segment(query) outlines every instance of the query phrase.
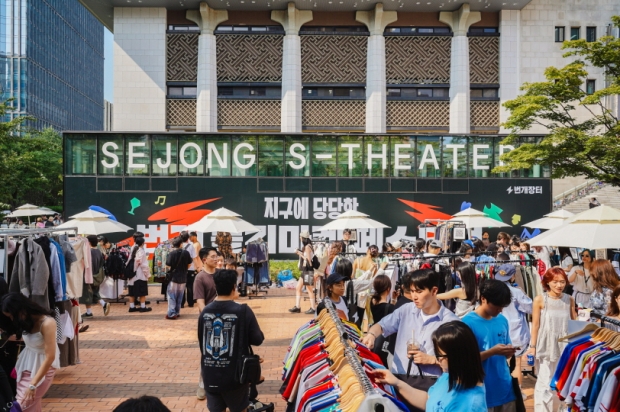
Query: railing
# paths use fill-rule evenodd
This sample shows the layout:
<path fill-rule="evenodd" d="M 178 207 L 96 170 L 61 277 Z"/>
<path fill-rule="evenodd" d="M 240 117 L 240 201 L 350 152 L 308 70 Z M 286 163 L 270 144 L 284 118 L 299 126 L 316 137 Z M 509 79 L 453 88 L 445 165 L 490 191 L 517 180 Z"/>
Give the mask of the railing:
<path fill-rule="evenodd" d="M 559 209 L 598 190 L 605 186 L 605 183 L 594 180 L 589 180 L 573 188 L 558 195 L 553 198 L 553 210 Z"/>

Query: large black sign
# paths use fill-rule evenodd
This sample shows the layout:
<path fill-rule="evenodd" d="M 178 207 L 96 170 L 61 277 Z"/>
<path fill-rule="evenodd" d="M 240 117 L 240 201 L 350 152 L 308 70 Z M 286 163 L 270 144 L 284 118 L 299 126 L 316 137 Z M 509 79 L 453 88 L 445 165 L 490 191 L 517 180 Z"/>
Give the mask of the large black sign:
<path fill-rule="evenodd" d="M 342 233 L 320 233 L 316 230 L 346 210 L 358 210 L 391 227 L 383 230 L 359 230 L 358 235 L 358 251 L 364 252 L 368 245 L 395 241 L 405 237 L 416 238 L 420 236 L 418 225 L 426 219 L 448 219 L 461 210 L 470 206 L 512 226 L 504 231 L 526 237 L 532 232 L 520 225 L 540 217 L 551 210 L 551 180 L 531 178 L 524 179 L 502 178 L 474 179 L 426 179 L 404 178 L 381 179 L 345 178 L 318 178 L 312 179 L 240 177 L 219 178 L 199 177 L 153 177 L 149 178 L 65 176 L 65 215 L 70 216 L 94 205 L 107 209 L 120 221 L 146 234 L 147 246 L 151 250 L 160 242 L 170 238 L 190 224 L 199 220 L 213 210 L 224 207 L 241 214 L 242 218 L 261 228 L 260 233 L 234 237 L 234 247 L 240 248 L 243 241 L 261 237 L 267 241 L 273 259 L 291 259 L 298 244 L 299 231 L 307 229 L 331 239 L 340 238 Z M 130 236 L 131 233 L 109 235 L 112 240 L 119 240 Z M 202 244 L 209 244 L 215 234 L 205 234 Z"/>

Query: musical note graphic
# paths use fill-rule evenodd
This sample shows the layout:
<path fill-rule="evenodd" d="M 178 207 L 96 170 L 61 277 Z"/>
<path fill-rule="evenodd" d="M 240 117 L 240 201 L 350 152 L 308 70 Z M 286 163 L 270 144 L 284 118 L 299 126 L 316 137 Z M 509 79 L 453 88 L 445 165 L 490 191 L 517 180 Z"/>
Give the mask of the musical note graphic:
<path fill-rule="evenodd" d="M 132 208 L 128 213 L 134 215 L 134 210 L 139 207 L 141 206 L 141 204 L 140 200 L 134 197 L 130 200 L 130 204 Z"/>
<path fill-rule="evenodd" d="M 160 196 L 156 199 L 158 200 L 153 203 L 157 204 L 161 204 L 163 206 L 164 205 L 166 200 L 166 196 Z M 161 203 L 160 202 L 161 200 Z"/>

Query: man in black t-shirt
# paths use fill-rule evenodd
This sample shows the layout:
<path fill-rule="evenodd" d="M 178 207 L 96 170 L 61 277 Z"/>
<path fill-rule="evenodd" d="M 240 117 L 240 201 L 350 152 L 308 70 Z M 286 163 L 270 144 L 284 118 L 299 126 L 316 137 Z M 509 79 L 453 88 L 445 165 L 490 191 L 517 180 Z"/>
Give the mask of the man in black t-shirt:
<path fill-rule="evenodd" d="M 259 346 L 264 340 L 264 336 L 258 324 L 255 314 L 247 305 L 241 305 L 235 302 L 238 296 L 237 289 L 237 272 L 232 270 L 220 270 L 213 275 L 218 297 L 204 308 L 199 318 L 198 329 L 198 337 L 201 353 L 201 369 L 206 393 L 208 410 L 212 412 L 221 412 L 227 409 L 231 412 L 245 412 L 249 405 L 249 384 L 241 384 L 236 381 L 237 364 L 240 360 L 242 355 L 248 354 L 250 345 Z"/>
<path fill-rule="evenodd" d="M 178 237 L 172 240 L 173 251 L 168 254 L 166 262 L 166 268 L 171 271 L 172 276 L 167 288 L 168 304 L 168 311 L 165 318 L 171 320 L 177 319 L 180 314 L 187 278 L 188 269 L 192 263 L 192 259 L 188 251 L 181 249 L 182 239 Z"/>

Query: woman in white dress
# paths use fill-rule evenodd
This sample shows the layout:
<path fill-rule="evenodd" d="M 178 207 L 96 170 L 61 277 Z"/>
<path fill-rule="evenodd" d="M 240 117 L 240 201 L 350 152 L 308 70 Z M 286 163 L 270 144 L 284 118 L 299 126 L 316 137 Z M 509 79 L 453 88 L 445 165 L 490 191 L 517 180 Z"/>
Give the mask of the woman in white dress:
<path fill-rule="evenodd" d="M 56 371 L 60 367 L 59 356 L 59 350 L 56 340 L 57 325 L 52 313 L 30 300 L 20 293 L 10 293 L 3 297 L 1 305 L 3 314 L 10 318 L 15 328 L 16 335 L 23 338 L 25 345 L 18 358 L 15 368 L 17 376 L 17 400 L 24 411 L 33 412 L 42 412 L 41 402 L 43 397 L 51 385 Z"/>

